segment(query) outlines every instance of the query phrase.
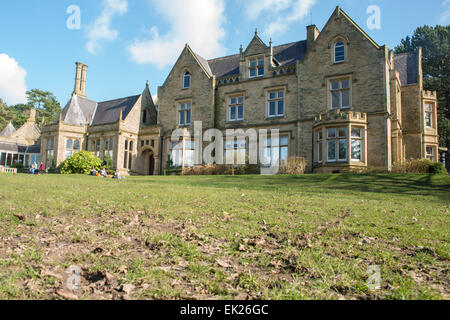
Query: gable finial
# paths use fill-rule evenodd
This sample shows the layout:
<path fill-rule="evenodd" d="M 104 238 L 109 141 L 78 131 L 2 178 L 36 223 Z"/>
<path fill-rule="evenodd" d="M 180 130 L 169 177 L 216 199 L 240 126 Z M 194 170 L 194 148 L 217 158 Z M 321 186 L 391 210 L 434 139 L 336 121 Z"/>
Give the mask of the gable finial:
<path fill-rule="evenodd" d="M 147 80 L 146 83 L 146 88 L 149 88 L 149 80 Z"/>
<path fill-rule="evenodd" d="M 255 28 L 255 36 L 259 35 L 258 34 L 258 30 L 259 29 Z"/>

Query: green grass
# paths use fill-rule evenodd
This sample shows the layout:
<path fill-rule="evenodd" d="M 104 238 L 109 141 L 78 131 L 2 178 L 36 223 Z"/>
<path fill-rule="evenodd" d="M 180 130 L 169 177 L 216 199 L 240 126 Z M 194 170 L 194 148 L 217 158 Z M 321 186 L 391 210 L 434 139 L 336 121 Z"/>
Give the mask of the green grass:
<path fill-rule="evenodd" d="M 207 299 L 249 298 L 254 299 L 448 299 L 450 291 L 449 262 L 449 216 L 450 178 L 446 176 L 418 175 L 346 175 L 178 177 L 131 177 L 121 181 L 83 176 L 60 176 L 0 175 L 0 299 L 62 299 L 61 291 L 66 291 L 67 268 L 74 265 L 81 268 L 81 288 L 73 293 L 81 299 Z M 375 265 L 381 268 L 381 289 L 375 290 L 368 288 L 368 268 Z M 131 290 L 122 289 L 128 284 L 133 286 Z"/>

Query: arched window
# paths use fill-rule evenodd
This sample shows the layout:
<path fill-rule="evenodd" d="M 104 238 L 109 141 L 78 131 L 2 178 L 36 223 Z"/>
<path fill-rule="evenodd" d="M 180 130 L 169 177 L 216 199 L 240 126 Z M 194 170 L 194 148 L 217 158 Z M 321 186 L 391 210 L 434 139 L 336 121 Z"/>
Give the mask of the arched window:
<path fill-rule="evenodd" d="M 187 71 L 184 75 L 183 80 L 183 87 L 184 89 L 189 88 L 190 88 L 191 84 L 191 74 L 188 72 Z"/>
<path fill-rule="evenodd" d="M 335 44 L 334 49 L 334 62 L 336 63 L 345 62 L 346 58 L 345 45 L 345 43 L 341 41 L 339 41 Z"/>

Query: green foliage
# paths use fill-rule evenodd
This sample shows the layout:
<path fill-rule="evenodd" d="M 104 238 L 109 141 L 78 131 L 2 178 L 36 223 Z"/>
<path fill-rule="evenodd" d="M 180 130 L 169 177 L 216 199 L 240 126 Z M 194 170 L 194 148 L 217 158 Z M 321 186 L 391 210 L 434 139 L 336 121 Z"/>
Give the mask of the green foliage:
<path fill-rule="evenodd" d="M 443 163 L 439 162 L 440 163 L 431 163 L 429 167 L 429 173 L 432 174 L 446 174 L 447 172 Z"/>
<path fill-rule="evenodd" d="M 64 161 L 60 166 L 60 174 L 88 174 L 93 166 L 98 172 L 100 170 L 102 162 L 101 160 L 90 152 L 86 151 L 82 151 L 73 155 Z"/>
<path fill-rule="evenodd" d="M 393 173 L 408 174 L 446 174 L 445 166 L 441 163 L 436 163 L 431 161 L 427 159 L 418 159 L 416 160 L 408 160 L 403 163 L 398 163 L 394 164 L 392 171 Z"/>
<path fill-rule="evenodd" d="M 57 100 L 53 93 L 37 89 L 30 90 L 32 91 L 27 91 L 28 105 L 34 107 L 38 112 L 37 118 L 37 122 L 41 124 L 48 124 L 54 121 L 57 115 L 61 112 L 61 108 L 60 104 Z"/>
<path fill-rule="evenodd" d="M 55 96 L 51 92 L 34 89 L 27 92 L 28 102 L 25 104 L 19 104 L 11 106 L 7 106 L 0 97 L 0 130 L 3 130 L 11 120 L 15 128 L 20 128 L 27 120 L 29 116 L 29 110 L 34 107 L 37 111 L 36 123 L 41 124 L 48 124 L 54 121 L 61 110 L 61 107 Z"/>
<path fill-rule="evenodd" d="M 438 108 L 438 124 L 440 139 L 440 146 L 450 147 L 449 139 L 450 125 L 450 65 L 450 26 L 438 26 L 435 27 L 427 26 L 420 27 L 416 29 L 412 37 L 407 36 L 405 39 L 401 40 L 401 44 L 394 49 L 396 53 L 414 52 L 421 46 L 423 50 L 424 89 L 438 92 L 439 103 Z"/>

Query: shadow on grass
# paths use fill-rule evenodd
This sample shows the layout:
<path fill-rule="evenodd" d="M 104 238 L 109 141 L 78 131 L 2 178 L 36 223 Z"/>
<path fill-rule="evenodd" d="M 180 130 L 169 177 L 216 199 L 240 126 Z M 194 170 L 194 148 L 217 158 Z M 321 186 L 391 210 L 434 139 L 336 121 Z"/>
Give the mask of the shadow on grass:
<path fill-rule="evenodd" d="M 240 176 L 203 176 L 167 177 L 139 178 L 130 180 L 128 182 L 158 184 L 176 184 L 178 187 L 183 186 L 194 186 L 219 189 L 224 188 L 236 188 L 242 190 L 255 190 L 268 191 L 272 190 L 281 191 L 328 192 L 334 192 L 343 191 L 383 194 L 388 194 L 430 196 L 449 201 L 450 197 L 450 178 L 446 175 L 401 175 L 391 174 L 369 175 L 342 174 L 330 175 L 307 174 L 308 175 L 290 176 L 285 175 L 265 176 L 258 175 Z"/>

